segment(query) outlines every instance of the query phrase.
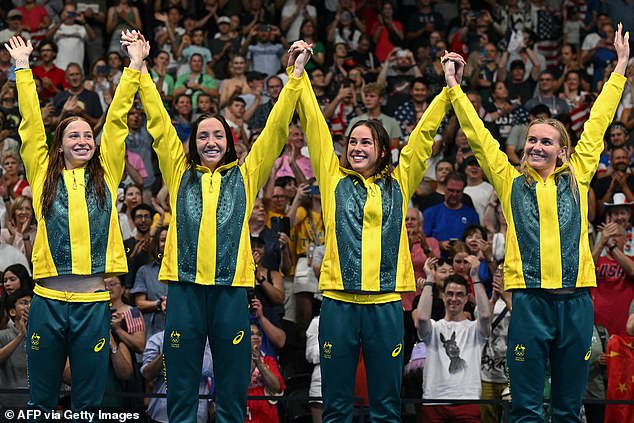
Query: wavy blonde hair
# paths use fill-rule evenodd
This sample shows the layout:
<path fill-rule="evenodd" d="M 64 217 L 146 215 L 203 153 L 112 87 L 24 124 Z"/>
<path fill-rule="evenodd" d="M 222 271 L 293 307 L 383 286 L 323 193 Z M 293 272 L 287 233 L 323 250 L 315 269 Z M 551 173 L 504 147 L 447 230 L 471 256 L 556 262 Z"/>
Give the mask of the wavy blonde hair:
<path fill-rule="evenodd" d="M 572 146 L 570 137 L 566 128 L 560 121 L 552 118 L 537 118 L 529 123 L 527 129 L 526 142 L 528 139 L 528 134 L 532 126 L 539 124 L 546 124 L 556 129 L 559 134 L 559 147 L 566 150 L 563 158 L 557 157 L 556 168 L 566 163 L 569 169 L 562 172 L 570 175 L 570 188 L 576 202 L 578 199 L 578 188 L 573 166 L 570 162 L 570 158 L 572 151 Z M 529 171 L 529 166 L 526 159 L 525 149 L 520 162 L 520 171 L 525 177 L 526 183 L 530 185 L 536 182 Z"/>

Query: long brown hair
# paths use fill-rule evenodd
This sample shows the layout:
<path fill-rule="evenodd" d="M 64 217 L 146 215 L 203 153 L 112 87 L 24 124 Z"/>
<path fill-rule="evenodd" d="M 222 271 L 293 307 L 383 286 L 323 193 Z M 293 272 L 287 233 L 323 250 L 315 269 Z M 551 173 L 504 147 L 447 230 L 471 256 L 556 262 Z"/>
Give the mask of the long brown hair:
<path fill-rule="evenodd" d="M 570 137 L 564 125 L 558 120 L 550 118 L 537 118 L 530 122 L 527 128 L 527 138 L 531 127 L 538 124 L 545 124 L 554 128 L 558 131 L 560 136 L 559 145 L 561 148 L 565 148 L 565 154 L 562 159 L 558 157 L 556 163 L 557 168 L 565 163 L 568 165 L 568 169 L 561 173 L 568 173 L 570 177 L 569 183 L 573 197 L 577 202 L 578 198 L 578 189 L 574 169 L 569 161 L 571 154 L 572 146 Z M 529 171 L 529 166 L 526 159 L 526 154 L 523 153 L 520 163 L 520 172 L 525 176 L 526 184 L 533 184 L 535 181 Z"/>
<path fill-rule="evenodd" d="M 71 116 L 62 120 L 56 128 L 53 140 L 49 149 L 49 158 L 45 181 L 42 193 L 41 207 L 43 216 L 49 216 L 54 201 L 57 193 L 57 187 L 59 179 L 65 167 L 64 157 L 62 147 L 62 143 L 64 132 L 69 124 L 76 121 L 87 121 L 77 116 Z M 90 190 L 95 193 L 100 207 L 104 207 L 106 200 L 106 193 L 104 177 L 104 172 L 100 160 L 100 151 L 99 146 L 95 144 L 95 151 L 92 157 L 88 162 L 86 166 L 86 170 L 88 174 L 88 179 L 86 191 Z"/>

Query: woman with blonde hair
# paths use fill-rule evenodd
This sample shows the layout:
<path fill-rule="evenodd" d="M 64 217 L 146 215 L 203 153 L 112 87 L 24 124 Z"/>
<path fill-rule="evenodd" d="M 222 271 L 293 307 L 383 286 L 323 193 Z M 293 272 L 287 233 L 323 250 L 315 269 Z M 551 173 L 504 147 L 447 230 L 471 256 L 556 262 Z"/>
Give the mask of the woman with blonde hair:
<path fill-rule="evenodd" d="M 461 56 L 454 53 L 446 53 L 442 60 L 450 98 L 458 119 L 483 170 L 497 192 L 508 224 L 504 273 L 506 290 L 513 290 L 513 309 L 509 331 L 507 358 L 513 402 L 511 421 L 534 422 L 543 421 L 542 406 L 546 362 L 550 361 L 552 390 L 551 403 L 553 417 L 559 421 L 577 421 L 587 379 L 588 365 L 593 328 L 593 308 L 588 289 L 597 285 L 588 238 L 588 192 L 590 182 L 596 170 L 603 147 L 603 135 L 614 116 L 626 81 L 624 74 L 629 56 L 629 32 L 623 36 L 620 24 L 613 43 L 618 56 L 617 65 L 594 105 L 579 142 L 573 153 L 569 135 L 561 123 L 552 119 L 536 119 L 528 125 L 526 143 L 519 171 L 512 166 L 482 122 L 460 86 L 465 63 Z"/>
<path fill-rule="evenodd" d="M 28 197 L 21 196 L 14 200 L 9 209 L 7 220 L 7 227 L 1 230 L 0 234 L 1 242 L 14 246 L 24 254 L 30 262 L 33 243 L 36 233 L 36 222 L 32 205 L 32 200 Z"/>

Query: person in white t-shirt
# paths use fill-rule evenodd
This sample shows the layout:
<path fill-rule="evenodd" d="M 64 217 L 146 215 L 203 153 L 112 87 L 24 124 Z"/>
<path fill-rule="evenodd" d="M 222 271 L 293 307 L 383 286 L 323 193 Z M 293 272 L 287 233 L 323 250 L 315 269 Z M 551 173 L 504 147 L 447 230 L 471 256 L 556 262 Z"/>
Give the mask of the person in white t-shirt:
<path fill-rule="evenodd" d="M 486 206 L 493 191 L 493 186 L 484 180 L 484 174 L 475 156 L 468 156 L 463 162 L 464 173 L 467 180 L 467 184 L 464 189 L 464 193 L 468 195 L 472 200 L 475 209 L 478 215 L 482 224 L 484 221 L 484 213 Z"/>
<path fill-rule="evenodd" d="M 467 260 L 470 266 L 471 288 L 468 281 L 459 275 L 451 275 L 446 279 L 441 297 L 445 305 L 445 317 L 438 321 L 431 320 L 432 300 L 432 291 L 435 281 L 435 266 L 437 259 L 431 258 L 425 262 L 425 273 L 428 279 L 422 282 L 423 287 L 418 308 L 418 335 L 427 345 L 427 357 L 423 374 L 423 399 L 480 399 L 481 389 L 480 368 L 482 350 L 491 331 L 490 318 L 491 314 L 485 290 L 478 277 L 479 260 L 474 256 L 468 256 Z M 466 422 L 480 422 L 480 408 L 478 404 L 453 405 L 437 404 L 423 404 L 423 416 L 425 422 L 442 422 L 448 420 Z M 477 321 L 467 320 L 464 309 L 472 289 L 475 294 Z"/>
<path fill-rule="evenodd" d="M 313 23 L 313 25 L 317 26 L 317 14 L 315 6 L 309 5 L 309 0 L 287 0 L 281 12 L 281 29 L 286 35 L 286 39 L 292 42 L 299 39 L 299 34 L 302 22 L 306 19 L 310 19 Z"/>
<path fill-rule="evenodd" d="M 47 35 L 54 40 L 58 47 L 58 52 L 55 61 L 55 66 L 65 70 L 70 63 L 77 63 L 83 66 L 85 54 L 85 40 L 94 38 L 94 32 L 91 27 L 86 25 L 83 14 L 78 12 L 76 4 L 67 2 L 60 14 L 61 20 L 50 28 Z"/>

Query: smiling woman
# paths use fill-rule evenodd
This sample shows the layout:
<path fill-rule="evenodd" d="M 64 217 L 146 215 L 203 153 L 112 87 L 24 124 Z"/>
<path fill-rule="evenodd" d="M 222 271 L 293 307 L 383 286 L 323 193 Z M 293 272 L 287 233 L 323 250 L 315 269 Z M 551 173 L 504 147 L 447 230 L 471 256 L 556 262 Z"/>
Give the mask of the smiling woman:
<path fill-rule="evenodd" d="M 404 324 L 400 293 L 416 289 L 405 222 L 409 200 L 424 174 L 436 131 L 449 106 L 445 90 L 429 105 L 399 157 L 399 165 L 392 171 L 390 167 L 390 139 L 386 130 L 378 120 L 363 120 L 353 126 L 345 143 L 345 152 L 341 166 L 333 148 L 331 133 L 319 106 L 310 81 L 304 73 L 299 104 L 299 116 L 306 134 L 311 161 L 319 186 L 325 230 L 325 256 L 319 282 L 324 298 L 322 305 L 319 332 L 320 346 L 332 344 L 333 348 L 321 351 L 322 389 L 324 400 L 324 421 L 346 421 L 353 412 L 355 374 L 361 343 L 367 370 L 371 421 L 400 422 L 400 393 L 403 363 Z M 366 104 L 379 100 L 378 94 L 366 92 Z M 387 355 L 395 358 L 387 362 L 382 358 Z M 351 324 L 340 325 L 345 320 Z"/>
<path fill-rule="evenodd" d="M 20 227 L 24 244 L 33 242 L 33 277 L 38 281 L 30 310 L 27 339 L 39 340 L 27 350 L 30 393 L 30 405 L 44 413 L 56 409 L 62 372 L 67 356 L 73 369 L 73 390 L 79 394 L 72 400 L 71 409 L 95 410 L 101 403 L 108 373 L 108 348 L 94 348 L 106 343 L 109 328 L 108 309 L 109 293 L 105 291 L 104 274 L 114 275 L 127 273 L 127 266 L 115 203 L 118 184 L 123 174 L 125 159 L 126 118 L 138 86 L 138 77 L 132 77 L 140 68 L 140 63 L 133 62 L 123 76 L 105 120 L 100 148 L 96 145 L 92 128 L 84 118 L 72 115 L 61 121 L 56 130 L 50 147 L 48 147 L 34 80 L 29 65 L 29 58 L 33 48 L 30 42 L 14 36 L 6 46 L 16 63 L 16 82 L 22 122 L 19 129 L 22 142 L 21 152 L 27 177 L 32 187 L 34 214 L 38 224 L 34 241 L 23 228 L 28 227 L 32 215 L 16 209 L 15 225 Z"/>
<path fill-rule="evenodd" d="M 140 94 L 148 120 L 148 130 L 154 139 L 153 144 L 170 198 L 172 221 L 168 231 L 158 280 L 168 283 L 169 306 L 166 317 L 165 333 L 181 332 L 186 342 L 174 343 L 167 337 L 164 346 L 167 392 L 168 415 L 170 421 L 189 422 L 196 420 L 198 382 L 201 374 L 202 354 L 206 339 L 211 340 L 217 390 L 216 413 L 218 421 L 241 423 L 245 420 L 249 380 L 251 348 L 248 341 L 249 321 L 246 289 L 240 289 L 254 286 L 254 264 L 250 247 L 249 217 L 259 190 L 269 176 L 272 168 L 288 137 L 288 129 L 299 93 L 299 78 L 291 75 L 287 87 L 283 89 L 261 134 L 242 164 L 238 163 L 232 132 L 224 118 L 218 115 L 204 114 L 194 124 L 188 142 L 188 158 L 151 77 L 144 67 L 140 79 Z M 298 69 L 303 69 L 306 53 L 292 46 L 289 60 L 298 64 Z M 121 38 L 125 46 L 145 38 L 137 32 L 126 32 Z"/>
<path fill-rule="evenodd" d="M 513 404 L 511 415 L 513 421 L 537 421 L 542 407 L 543 387 L 546 362 L 550 360 L 552 387 L 552 414 L 569 421 L 577 421 L 588 372 L 587 352 L 591 346 L 593 329 L 593 306 L 587 288 L 596 286 L 596 277 L 588 241 L 588 189 L 604 147 L 603 136 L 616 111 L 626 80 L 624 76 L 629 56 L 629 32 L 623 36 L 620 24 L 613 43 L 618 56 L 618 63 L 594 104 L 574 152 L 567 131 L 559 121 L 548 119 L 537 119 L 529 124 L 524 152 L 519 171 L 514 168 L 484 125 L 460 87 L 465 62 L 457 53 L 447 53 L 443 58 L 443 66 L 451 100 L 457 117 L 482 168 L 498 194 L 508 227 L 504 273 L 506 290 L 513 290 L 513 307 L 509 329 L 507 360 Z M 518 349 L 531 358 L 518 360 L 516 356 Z"/>

